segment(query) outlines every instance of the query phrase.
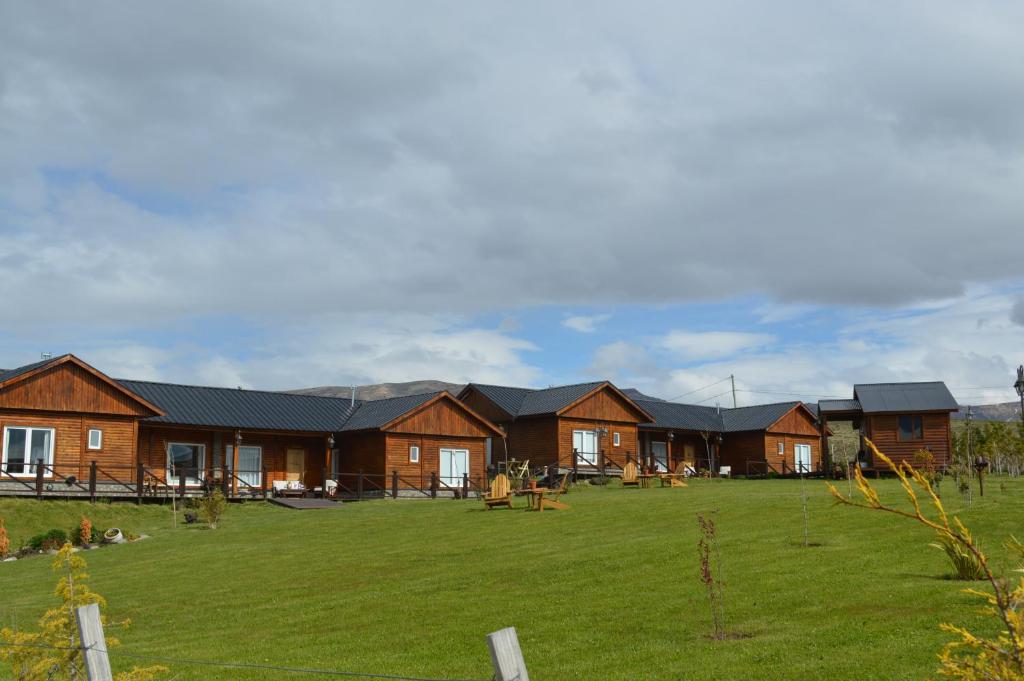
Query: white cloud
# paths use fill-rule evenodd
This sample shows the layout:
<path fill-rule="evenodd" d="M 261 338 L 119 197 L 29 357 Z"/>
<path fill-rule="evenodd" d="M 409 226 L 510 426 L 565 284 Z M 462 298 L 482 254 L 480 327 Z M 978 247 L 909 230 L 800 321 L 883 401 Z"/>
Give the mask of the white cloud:
<path fill-rule="evenodd" d="M 775 337 L 769 334 L 728 331 L 692 332 L 673 330 L 656 341 L 656 345 L 671 352 L 682 360 L 703 360 L 724 357 L 766 346 L 775 341 Z"/>
<path fill-rule="evenodd" d="M 581 316 L 583 315 L 569 316 L 563 320 L 562 325 L 567 328 L 571 329 L 580 333 L 591 333 L 595 332 L 600 324 L 610 319 L 611 314 L 597 314 L 599 315 Z"/>
<path fill-rule="evenodd" d="M 836 339 L 793 344 L 762 350 L 737 341 L 736 345 L 749 349 L 729 358 L 718 358 L 703 352 L 708 361 L 692 364 L 657 353 L 663 342 L 633 349 L 633 354 L 646 356 L 651 362 L 646 366 L 634 361 L 616 372 L 614 355 L 605 346 L 595 354 L 595 362 L 615 380 L 665 398 L 680 396 L 681 401 L 732 404 L 727 376 L 735 374 L 740 405 L 798 399 L 813 401 L 826 397 L 852 397 L 852 384 L 870 382 L 944 380 L 962 405 L 1011 401 L 1016 398 L 1012 388 L 1015 368 L 1021 361 L 1020 329 L 1009 318 L 1017 296 L 983 287 L 972 287 L 965 296 L 936 305 L 920 306 L 853 319 L 840 327 Z M 684 335 L 683 349 L 696 346 L 698 354 L 705 345 Z M 986 320 L 979 328 L 978 319 Z"/>

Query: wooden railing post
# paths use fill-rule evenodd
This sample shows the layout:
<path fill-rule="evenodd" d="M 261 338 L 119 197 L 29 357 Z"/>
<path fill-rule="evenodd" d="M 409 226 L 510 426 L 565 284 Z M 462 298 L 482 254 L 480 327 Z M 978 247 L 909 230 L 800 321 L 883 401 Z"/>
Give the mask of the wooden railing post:
<path fill-rule="evenodd" d="M 229 491 L 230 483 L 228 477 L 228 467 L 226 462 L 222 462 L 221 479 L 221 491 L 225 498 L 229 498 Z"/>
<path fill-rule="evenodd" d="M 140 461 L 136 466 L 136 493 L 137 503 L 141 504 L 144 491 L 144 483 L 145 469 L 143 464 Z"/>
<path fill-rule="evenodd" d="M 576 483 L 578 478 L 578 450 L 575 448 L 573 448 L 572 453 L 573 458 L 572 465 L 572 474 L 573 482 Z"/>
<path fill-rule="evenodd" d="M 514 626 L 487 635 L 487 641 L 491 656 L 495 681 L 529 681 L 529 676 Z"/>
<path fill-rule="evenodd" d="M 398 497 L 399 475 L 397 470 L 392 470 L 391 490 L 392 498 L 394 499 Z"/>
<path fill-rule="evenodd" d="M 468 499 L 469 485 L 468 474 L 464 472 L 462 483 L 462 499 Z"/>
<path fill-rule="evenodd" d="M 601 475 L 603 476 L 605 472 L 606 465 L 605 458 L 605 450 L 601 449 L 598 454 L 598 463 Z"/>
<path fill-rule="evenodd" d="M 268 472 L 266 466 L 261 466 L 260 485 L 260 493 L 263 498 L 267 498 L 267 478 Z M 324 484 L 325 496 L 326 494 L 326 478 Z"/>
<path fill-rule="evenodd" d="M 430 488 L 430 494 L 431 498 L 436 498 L 438 489 L 438 481 L 436 472 L 432 471 L 431 473 Z"/>
<path fill-rule="evenodd" d="M 186 485 L 187 475 L 188 469 L 183 467 L 179 471 L 179 496 L 183 498 L 185 497 L 186 489 Z"/>
<path fill-rule="evenodd" d="M 43 459 L 40 458 L 36 460 L 36 493 L 38 499 L 42 499 L 43 495 L 44 485 L 43 481 L 44 477 Z"/>
<path fill-rule="evenodd" d="M 94 503 L 96 500 L 97 472 L 97 464 L 95 460 L 90 462 L 88 490 L 89 488 L 90 501 Z"/>
<path fill-rule="evenodd" d="M 363 496 L 363 490 L 364 474 L 363 469 L 360 468 L 357 475 L 357 500 L 362 500 Z"/>

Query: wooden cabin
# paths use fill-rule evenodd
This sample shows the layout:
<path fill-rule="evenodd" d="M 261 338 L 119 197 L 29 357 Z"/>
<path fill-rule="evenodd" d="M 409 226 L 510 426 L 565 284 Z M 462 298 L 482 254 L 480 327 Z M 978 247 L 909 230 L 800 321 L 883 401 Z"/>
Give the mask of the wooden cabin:
<path fill-rule="evenodd" d="M 234 496 L 263 495 L 277 482 L 300 483 L 308 490 L 323 486 L 326 479 L 336 479 L 343 489 L 365 484 L 367 493 L 387 487 L 384 471 L 398 470 L 413 489 L 434 478 L 442 489 L 470 474 L 475 485 L 486 483 L 484 458 L 488 439 L 501 431 L 447 393 L 373 401 L 363 401 L 275 392 L 181 385 L 110 378 L 71 354 L 0 373 L 0 426 L 3 447 L 0 462 L 0 494 L 139 496 L 151 490 L 174 488 L 196 493 L 215 485 Z"/>
<path fill-rule="evenodd" d="M 609 382 L 604 381 L 539 389 L 531 389 L 470 383 L 460 392 L 459 399 L 475 411 L 497 424 L 506 436 L 499 446 L 496 440 L 491 465 L 507 460 L 528 461 L 532 467 L 555 466 L 563 470 L 582 469 L 584 473 L 607 469 L 621 470 L 628 460 L 636 460 L 638 449 L 638 424 L 651 420 L 650 415 L 632 399 Z"/>
<path fill-rule="evenodd" d="M 821 470 L 820 434 L 814 414 L 801 402 L 787 402 L 728 409 L 716 408 L 654 400 L 637 400 L 645 409 L 656 417 L 653 421 L 640 425 L 642 458 L 648 469 L 658 471 L 675 471 L 683 464 L 696 471 L 714 468 L 717 473 L 722 466 L 730 467 L 732 475 L 761 475 L 771 472 L 786 474 L 803 471 L 809 473 Z"/>
<path fill-rule="evenodd" d="M 935 465 L 942 467 L 950 463 L 952 455 L 951 414 L 959 409 L 959 405 L 943 382 L 915 382 L 907 383 L 856 384 L 853 399 L 818 401 L 818 416 L 822 426 L 822 449 L 828 450 L 827 428 L 829 422 L 850 422 L 862 440 L 858 459 L 863 469 L 882 468 L 882 462 L 875 461 L 863 443 L 863 438 L 869 438 L 881 452 L 897 463 L 904 461 L 915 464 L 915 455 L 924 449 L 932 454 Z"/>
<path fill-rule="evenodd" d="M 351 474 L 362 475 L 364 485 L 376 490 L 378 480 L 384 480 L 386 492 L 395 489 L 400 493 L 425 490 L 454 491 L 469 485 L 479 489 L 487 486 L 487 454 L 493 438 L 502 436 L 502 432 L 493 424 L 446 391 L 364 402 L 341 429 L 338 440 L 348 474 L 337 476 L 340 483 L 351 491 L 358 482 Z"/>

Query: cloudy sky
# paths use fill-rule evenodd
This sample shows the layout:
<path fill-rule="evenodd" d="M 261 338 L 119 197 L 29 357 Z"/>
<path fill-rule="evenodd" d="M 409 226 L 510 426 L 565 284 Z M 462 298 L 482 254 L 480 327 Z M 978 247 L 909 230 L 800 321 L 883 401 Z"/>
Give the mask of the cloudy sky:
<path fill-rule="evenodd" d="M 1011 399 L 1014 370 L 1024 353 L 1024 4 L 1000 2 L 552 2 L 203 2 L 2 3 L 0 13 L 0 366 L 20 366 L 46 352 L 73 352 L 108 373 L 126 377 L 270 388 L 435 378 L 540 385 L 604 377 L 666 397 L 729 404 L 720 380 L 735 373 L 741 403 L 849 394 L 854 381 L 945 379 L 964 404 Z"/>

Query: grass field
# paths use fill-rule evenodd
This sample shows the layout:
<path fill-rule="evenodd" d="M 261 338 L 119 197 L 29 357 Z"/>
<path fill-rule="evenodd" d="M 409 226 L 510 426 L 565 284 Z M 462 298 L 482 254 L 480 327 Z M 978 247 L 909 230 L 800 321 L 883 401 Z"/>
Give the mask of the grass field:
<path fill-rule="evenodd" d="M 516 626 L 533 679 L 921 679 L 932 675 L 945 636 L 937 625 L 948 620 L 988 630 L 972 598 L 960 592 L 962 584 L 945 579 L 945 557 L 927 545 L 932 537 L 918 526 L 883 514 L 833 506 L 821 481 L 808 481 L 812 548 L 802 546 L 800 481 L 701 480 L 684 489 L 580 488 L 567 497 L 572 509 L 564 512 L 484 511 L 477 501 L 372 501 L 329 510 L 296 512 L 258 503 L 231 507 L 221 529 L 172 528 L 169 508 L 4 500 L 0 508 L 15 539 L 54 526 L 71 527 L 85 508 L 97 524 L 153 534 L 152 540 L 87 553 L 94 589 L 109 599 L 111 618 L 131 618 L 135 626 L 120 635 L 125 653 L 467 679 L 492 678 L 483 635 L 508 625 Z M 990 479 L 985 499 L 964 510 L 948 481 L 950 504 L 997 557 L 1003 538 L 1022 531 L 1024 483 Z M 55 579 L 45 558 L 0 565 L 0 622 L 30 625 L 50 602 Z M 751 638 L 712 641 L 706 597 L 698 577 L 696 513 L 713 511 L 718 524 L 725 575 L 727 627 Z M 173 679 L 287 678 L 276 672 L 243 672 L 173 664 Z M 880 483 L 891 499 L 899 496 L 893 481 Z M 115 654 L 115 666 L 128 667 L 132 660 Z"/>

